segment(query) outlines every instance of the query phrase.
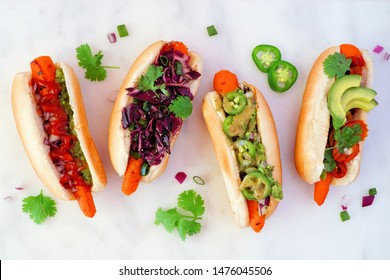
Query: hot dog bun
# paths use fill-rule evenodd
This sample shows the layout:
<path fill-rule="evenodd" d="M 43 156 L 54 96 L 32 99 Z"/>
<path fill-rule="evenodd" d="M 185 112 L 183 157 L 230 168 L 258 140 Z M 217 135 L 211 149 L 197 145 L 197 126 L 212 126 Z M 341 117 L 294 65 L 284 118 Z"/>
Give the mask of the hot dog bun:
<path fill-rule="evenodd" d="M 240 227 L 245 227 L 249 226 L 249 220 L 248 209 L 245 198 L 239 189 L 241 182 L 236 156 L 222 128 L 223 121 L 225 116 L 222 106 L 222 101 L 220 95 L 214 91 L 206 94 L 203 102 L 202 109 L 203 114 L 209 133 L 211 137 L 220 167 L 225 183 L 228 195 L 234 215 Z M 257 120 L 257 126 L 263 143 L 268 164 L 274 166 L 273 176 L 276 181 L 282 184 L 282 170 L 278 138 L 273 116 L 269 107 L 265 99 L 259 90 L 254 86 L 246 83 L 242 83 L 247 87 L 249 87 L 254 94 L 256 102 Z M 271 199 L 266 218 L 270 217 L 278 205 L 278 201 L 271 196 Z"/>
<path fill-rule="evenodd" d="M 36 114 L 36 105 L 33 98 L 33 90 L 31 86 L 31 72 L 25 72 L 16 74 L 13 82 L 12 91 L 12 107 L 17 129 L 29 159 L 36 173 L 47 188 L 57 197 L 64 200 L 71 200 L 75 199 L 73 193 L 62 186 L 59 181 L 59 173 L 48 155 L 50 150 L 49 146 L 44 144 L 44 139 L 46 136 L 42 123 L 42 119 Z M 105 172 L 96 147 L 90 135 L 80 87 L 78 80 L 72 68 L 63 62 L 58 62 L 55 67 L 62 69 L 64 74 L 68 91 L 71 106 L 74 114 L 73 116 L 76 130 L 79 141 L 90 170 L 93 184 L 92 191 L 103 191 L 107 181 Z"/>
<path fill-rule="evenodd" d="M 315 61 L 308 78 L 305 90 L 303 95 L 301 109 L 297 129 L 295 149 L 295 165 L 298 172 L 304 181 L 312 184 L 320 180 L 320 176 L 324 167 L 323 162 L 330 124 L 330 115 L 327 104 L 327 96 L 329 88 L 334 81 L 324 74 L 323 67 L 323 61 L 330 55 L 336 52 L 340 52 L 340 46 L 327 48 Z M 347 164 L 347 173 L 344 177 L 339 179 L 335 178 L 332 179 L 332 185 L 346 185 L 354 181 L 359 172 L 362 155 L 363 141 L 359 141 L 360 152 L 354 159 Z M 366 63 L 366 69 L 363 73 L 363 77 L 362 84 L 367 87 L 371 87 L 373 83 L 373 62 L 369 53 L 365 50 L 360 50 Z M 367 113 L 359 109 L 353 114 L 353 119 L 365 120 Z"/>
<path fill-rule="evenodd" d="M 122 109 L 132 102 L 133 97 L 127 95 L 127 88 L 131 87 L 135 87 L 139 79 L 147 70 L 156 58 L 162 48 L 167 42 L 163 41 L 157 41 L 148 47 L 140 54 L 131 67 L 120 88 L 112 112 L 110 122 L 108 144 L 109 142 L 109 150 L 111 161 L 115 171 L 121 176 L 123 176 L 126 170 L 130 151 L 130 145 L 131 141 L 130 136 L 130 131 L 122 128 L 121 120 L 122 118 Z M 147 176 L 143 176 L 141 180 L 142 182 L 149 183 L 163 173 L 167 165 L 169 158 L 169 154 L 166 154 L 160 164 L 151 166 Z M 192 69 L 201 72 L 203 67 L 201 60 L 198 54 L 193 52 L 189 52 L 190 59 L 189 63 Z M 200 83 L 200 77 L 196 80 L 191 82 L 190 87 L 192 93 L 195 96 Z M 170 145 L 172 149 L 179 133 L 176 133 L 171 139 Z"/>

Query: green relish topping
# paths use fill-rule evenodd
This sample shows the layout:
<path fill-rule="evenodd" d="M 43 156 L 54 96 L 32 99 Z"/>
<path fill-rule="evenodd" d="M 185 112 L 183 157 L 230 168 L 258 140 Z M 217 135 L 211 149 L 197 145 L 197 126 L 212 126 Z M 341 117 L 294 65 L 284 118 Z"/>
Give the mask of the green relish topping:
<path fill-rule="evenodd" d="M 61 90 L 59 97 L 60 103 L 62 107 L 66 113 L 68 117 L 69 122 L 68 129 L 68 133 L 76 137 L 77 139 L 77 133 L 75 129 L 74 124 L 73 111 L 69 102 L 69 96 L 65 81 L 64 73 L 63 73 L 62 69 L 56 68 L 56 82 L 60 84 Z M 88 166 L 87 162 L 83 152 L 81 148 L 79 140 L 77 140 L 74 144 L 70 151 L 71 155 L 75 158 L 79 159 L 82 165 Z M 89 167 L 86 167 L 80 172 L 83 178 L 88 185 L 92 185 L 92 177 L 90 172 Z"/>

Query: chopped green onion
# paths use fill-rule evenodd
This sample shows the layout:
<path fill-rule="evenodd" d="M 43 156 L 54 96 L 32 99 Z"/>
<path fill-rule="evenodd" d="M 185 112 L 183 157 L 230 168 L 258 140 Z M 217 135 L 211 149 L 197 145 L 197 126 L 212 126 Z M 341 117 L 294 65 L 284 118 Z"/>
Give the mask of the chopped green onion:
<path fill-rule="evenodd" d="M 200 185 L 204 185 L 205 184 L 204 180 L 200 177 L 198 176 L 194 176 L 193 179 L 196 184 Z"/>
<path fill-rule="evenodd" d="M 369 195 L 377 195 L 377 191 L 376 188 L 373 188 L 369 189 Z"/>
<path fill-rule="evenodd" d="M 182 75 L 183 73 L 182 67 L 183 69 L 183 67 L 181 62 L 176 62 L 175 64 L 176 74 L 178 75 Z"/>
<path fill-rule="evenodd" d="M 214 25 L 210 25 L 212 26 L 208 26 L 207 29 L 208 34 L 210 37 L 218 34 L 218 33 Z"/>
<path fill-rule="evenodd" d="M 350 219 L 350 217 L 347 211 L 343 211 L 341 212 L 340 213 L 340 217 L 342 221 L 343 222 L 344 222 Z"/>
<path fill-rule="evenodd" d="M 118 33 L 121 38 L 129 35 L 128 31 L 125 25 L 126 24 L 121 24 L 123 25 L 118 25 L 117 27 Z"/>
<path fill-rule="evenodd" d="M 143 176 L 146 176 L 149 172 L 150 165 L 146 162 L 144 162 L 141 167 L 141 172 L 139 173 Z"/>

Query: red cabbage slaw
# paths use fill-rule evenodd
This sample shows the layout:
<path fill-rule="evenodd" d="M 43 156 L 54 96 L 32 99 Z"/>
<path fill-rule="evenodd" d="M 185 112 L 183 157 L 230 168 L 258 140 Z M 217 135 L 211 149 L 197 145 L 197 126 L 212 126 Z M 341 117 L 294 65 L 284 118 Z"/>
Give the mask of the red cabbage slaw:
<path fill-rule="evenodd" d="M 144 91 L 136 87 L 127 88 L 128 94 L 134 98 L 132 103 L 123 108 L 122 113 L 122 125 L 123 129 L 130 129 L 131 140 L 130 153 L 140 155 L 144 161 L 150 165 L 156 165 L 160 164 L 165 155 L 171 153 L 170 148 L 171 138 L 178 132 L 182 125 L 183 120 L 175 116 L 168 108 L 169 104 L 178 96 L 188 96 L 192 102 L 194 96 L 190 89 L 190 82 L 199 78 L 201 74 L 190 67 L 189 64 L 190 57 L 178 51 L 172 49 L 160 53 L 156 58 L 153 64 L 157 66 L 163 66 L 163 75 L 155 81 L 155 85 L 160 85 L 164 84 L 169 94 L 164 94 L 158 89 L 155 91 L 150 90 Z M 177 73 L 176 66 L 178 63 L 182 65 L 180 73 Z"/>

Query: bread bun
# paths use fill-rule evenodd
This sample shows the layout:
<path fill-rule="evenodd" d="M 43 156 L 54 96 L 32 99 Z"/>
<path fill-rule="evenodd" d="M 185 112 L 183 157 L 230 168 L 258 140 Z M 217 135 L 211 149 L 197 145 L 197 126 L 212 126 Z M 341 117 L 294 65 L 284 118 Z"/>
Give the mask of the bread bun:
<path fill-rule="evenodd" d="M 249 226 L 249 216 L 247 204 L 245 198 L 239 189 L 241 182 L 237 160 L 234 151 L 229 143 L 228 139 L 224 132 L 222 127 L 225 115 L 222 105 L 222 99 L 218 93 L 214 91 L 206 94 L 202 107 L 202 111 L 209 133 L 211 137 L 216 154 L 224 180 L 233 213 L 241 228 Z M 269 107 L 265 99 L 259 90 L 255 86 L 245 83 L 242 84 L 253 92 L 256 101 L 257 121 L 257 127 L 263 144 L 265 148 L 265 152 L 268 164 L 274 166 L 273 175 L 274 179 L 282 184 L 282 170 L 278 138 L 276 129 L 273 117 Z M 270 217 L 273 213 L 278 205 L 278 201 L 271 196 L 270 205 L 266 214 L 266 218 Z"/>
<path fill-rule="evenodd" d="M 108 143 L 111 161 L 115 171 L 122 177 L 125 173 L 129 157 L 131 140 L 130 137 L 130 130 L 122 128 L 122 112 L 123 108 L 132 103 L 133 97 L 127 95 L 127 88 L 131 87 L 135 87 L 141 75 L 145 74 L 151 63 L 153 63 L 163 46 L 169 42 L 157 41 L 145 49 L 137 58 L 129 70 L 121 86 L 115 101 L 111 116 L 110 122 Z M 169 158 L 169 154 L 166 154 L 159 165 L 150 166 L 149 172 L 147 176 L 143 176 L 141 180 L 142 182 L 149 183 L 163 173 L 167 165 Z M 203 65 L 199 56 L 199 55 L 193 52 L 189 52 L 190 59 L 189 64 L 191 68 L 199 72 L 203 70 Z M 200 83 L 200 78 L 199 78 L 191 82 L 190 87 L 191 92 L 195 96 Z M 178 131 L 171 139 L 170 145 L 172 149 L 179 133 Z"/>
<path fill-rule="evenodd" d="M 13 81 L 12 92 L 12 106 L 14 117 L 19 134 L 29 159 L 36 173 L 47 188 L 57 197 L 64 200 L 71 200 L 75 199 L 73 193 L 69 190 L 64 188 L 59 181 L 60 175 L 49 156 L 50 147 L 44 144 L 44 140 L 47 136 L 42 124 L 42 120 L 36 112 L 36 106 L 33 95 L 33 90 L 31 84 L 32 77 L 30 72 L 17 73 Z M 107 181 L 104 168 L 95 145 L 90 135 L 80 87 L 78 80 L 72 68 L 63 62 L 60 62 L 55 66 L 62 69 L 64 74 L 69 96 L 69 101 L 74 114 L 74 128 L 90 170 L 93 184 L 92 191 L 103 191 Z"/>
<path fill-rule="evenodd" d="M 328 90 L 335 80 L 329 78 L 324 74 L 323 67 L 323 61 L 330 55 L 336 52 L 340 52 L 340 46 L 327 48 L 315 61 L 308 77 L 306 87 L 303 95 L 300 114 L 298 122 L 295 147 L 295 165 L 299 175 L 301 176 L 303 180 L 310 184 L 320 181 L 320 176 L 324 167 L 323 161 L 330 127 L 330 114 L 328 109 L 327 100 Z M 346 185 L 352 182 L 358 176 L 362 154 L 363 141 L 359 142 L 360 148 L 360 153 L 351 161 L 347 165 L 347 174 L 342 178 L 333 178 L 331 185 Z M 362 85 L 371 87 L 373 82 L 373 63 L 370 54 L 364 50 L 360 50 L 366 63 L 366 69 L 363 73 Z M 358 108 L 355 112 L 352 118 L 355 119 L 366 120 L 366 113 Z"/>

